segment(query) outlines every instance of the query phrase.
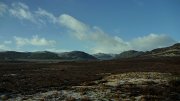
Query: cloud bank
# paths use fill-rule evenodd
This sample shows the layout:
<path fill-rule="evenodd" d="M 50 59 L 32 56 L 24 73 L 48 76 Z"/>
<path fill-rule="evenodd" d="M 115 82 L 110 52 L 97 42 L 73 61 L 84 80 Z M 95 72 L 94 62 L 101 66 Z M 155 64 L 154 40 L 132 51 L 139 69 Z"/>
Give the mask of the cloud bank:
<path fill-rule="evenodd" d="M 143 37 L 139 37 L 134 39 L 130 42 L 133 49 L 140 50 L 145 50 L 143 51 L 150 50 L 156 48 L 158 48 L 171 45 L 177 42 L 170 37 L 166 35 L 160 34 L 162 35 L 159 35 L 151 33 L 151 34 L 148 35 Z"/>
<path fill-rule="evenodd" d="M 69 32 L 70 33 L 74 35 L 78 40 L 84 41 L 88 41 L 93 43 L 96 45 L 90 50 L 94 53 L 95 52 L 107 52 L 105 53 L 114 52 L 119 52 L 130 49 L 129 48 L 128 43 L 125 42 L 121 40 L 118 40 L 114 37 L 112 37 L 107 34 L 102 30 L 99 28 L 95 26 L 91 27 L 84 23 L 78 20 L 71 16 L 66 14 L 62 14 L 59 18 L 59 23 L 64 26 L 66 27 Z"/>
<path fill-rule="evenodd" d="M 66 14 L 62 14 L 59 18 L 59 23 L 67 28 L 68 31 L 76 37 L 74 38 L 76 38 L 83 41 L 90 41 L 96 45 L 90 50 L 94 53 L 102 52 L 109 53 L 119 53 L 123 51 L 134 49 L 135 50 L 145 51 L 160 47 L 171 45 L 175 43 L 177 42 L 170 37 L 165 35 L 161 35 L 155 34 L 152 33 L 146 36 L 140 37 L 133 39 L 130 41 L 125 41 L 120 38 L 121 37 L 116 36 L 114 37 L 110 36 L 101 29 L 95 26 L 91 27 L 90 27 L 86 24 L 78 20 L 71 16 Z"/>
<path fill-rule="evenodd" d="M 10 50 L 11 49 L 4 44 L 0 44 L 0 51 Z"/>

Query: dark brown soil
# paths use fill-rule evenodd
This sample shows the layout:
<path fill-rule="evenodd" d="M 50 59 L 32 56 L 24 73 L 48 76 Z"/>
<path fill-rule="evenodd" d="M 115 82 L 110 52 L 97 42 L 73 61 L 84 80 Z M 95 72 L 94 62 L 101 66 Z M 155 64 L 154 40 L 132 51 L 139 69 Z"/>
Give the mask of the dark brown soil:
<path fill-rule="evenodd" d="M 42 91 L 42 92 L 51 89 L 63 89 L 68 86 L 75 85 L 77 85 L 81 83 L 90 81 L 100 79 L 106 74 L 104 73 L 111 73 L 113 74 L 127 72 L 169 72 L 175 75 L 180 75 L 180 57 L 168 57 L 164 58 L 141 58 L 123 59 L 119 60 L 103 61 L 92 61 L 70 62 L 48 63 L 29 62 L 11 61 L 7 62 L 1 61 L 0 64 L 0 93 L 17 93 L 28 94 L 37 92 Z"/>

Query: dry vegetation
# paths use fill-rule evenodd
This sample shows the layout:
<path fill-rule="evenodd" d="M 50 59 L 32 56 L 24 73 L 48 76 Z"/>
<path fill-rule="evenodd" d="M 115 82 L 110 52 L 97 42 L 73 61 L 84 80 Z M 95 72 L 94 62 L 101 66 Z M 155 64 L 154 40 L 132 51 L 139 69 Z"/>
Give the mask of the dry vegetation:
<path fill-rule="evenodd" d="M 179 76 L 180 72 L 180 58 L 176 57 L 177 58 L 148 58 L 128 59 L 107 61 L 71 62 L 49 63 L 43 63 L 21 62 L 0 62 L 0 90 L 1 98 L 6 99 L 11 99 L 15 98 L 20 99 L 32 99 L 39 100 L 43 101 L 48 99 L 60 101 L 63 100 L 71 101 L 80 99 L 80 101 L 99 100 L 112 100 L 116 101 L 121 100 L 135 100 L 142 99 L 139 101 L 148 100 L 165 100 L 174 101 L 179 100 L 180 88 L 179 86 L 180 84 Z M 17 97 L 17 94 L 21 94 L 19 96 L 20 98 Z"/>

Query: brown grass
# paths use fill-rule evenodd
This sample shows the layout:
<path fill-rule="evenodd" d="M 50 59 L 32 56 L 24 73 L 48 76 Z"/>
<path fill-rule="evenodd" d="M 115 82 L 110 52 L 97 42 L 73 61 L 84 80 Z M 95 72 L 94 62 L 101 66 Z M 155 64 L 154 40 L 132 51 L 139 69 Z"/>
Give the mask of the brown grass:
<path fill-rule="evenodd" d="M 0 93 L 12 92 L 17 93 L 23 93 L 21 94 L 40 92 L 46 91 L 50 89 L 63 89 L 69 86 L 82 84 L 84 82 L 89 82 L 95 80 L 101 79 L 102 77 L 108 73 L 117 74 L 117 73 L 134 72 L 169 72 L 175 75 L 180 75 L 180 59 L 179 57 L 175 58 L 171 58 L 167 57 L 169 58 L 139 58 L 125 59 L 119 60 L 103 61 L 71 62 L 48 63 L 24 62 L 15 62 L 17 61 L 11 62 L 0 62 Z M 101 74 L 102 75 L 97 75 L 97 74 Z"/>

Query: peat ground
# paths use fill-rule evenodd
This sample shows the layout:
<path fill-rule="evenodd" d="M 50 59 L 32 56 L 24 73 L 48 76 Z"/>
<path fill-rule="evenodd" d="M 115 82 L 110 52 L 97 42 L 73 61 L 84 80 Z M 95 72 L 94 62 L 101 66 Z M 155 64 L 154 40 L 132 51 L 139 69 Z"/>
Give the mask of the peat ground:
<path fill-rule="evenodd" d="M 69 62 L 47 63 L 30 62 L 20 61 L 1 61 L 0 64 L 0 94 L 11 93 L 15 93 L 14 94 L 18 93 L 25 94 L 32 94 L 38 92 L 47 92 L 45 91 L 56 89 L 56 90 L 60 89 L 64 89 L 68 86 L 75 86 L 85 82 L 88 82 L 101 79 L 105 76 L 112 74 L 115 74 L 131 72 L 154 72 L 171 73 L 174 75 L 179 76 L 180 74 L 180 57 L 164 57 L 162 58 L 140 58 L 122 59 L 118 60 L 100 61 L 89 61 Z"/>

